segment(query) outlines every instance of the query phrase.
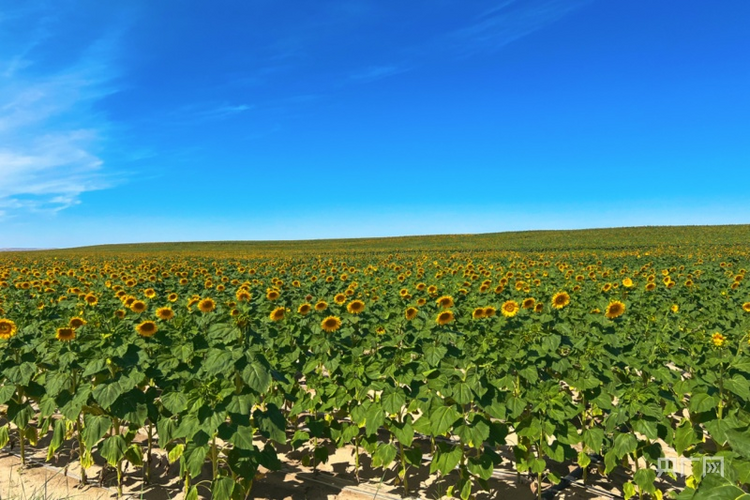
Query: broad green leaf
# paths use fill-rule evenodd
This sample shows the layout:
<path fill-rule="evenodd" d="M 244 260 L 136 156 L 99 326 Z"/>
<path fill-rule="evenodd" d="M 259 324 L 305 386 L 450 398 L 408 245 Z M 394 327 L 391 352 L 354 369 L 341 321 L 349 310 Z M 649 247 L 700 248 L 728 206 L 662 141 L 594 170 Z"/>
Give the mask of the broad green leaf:
<path fill-rule="evenodd" d="M 124 438 L 120 435 L 114 435 L 116 436 L 111 436 L 104 440 L 99 448 L 100 455 L 113 467 L 124 458 L 126 450 L 128 446 Z"/>

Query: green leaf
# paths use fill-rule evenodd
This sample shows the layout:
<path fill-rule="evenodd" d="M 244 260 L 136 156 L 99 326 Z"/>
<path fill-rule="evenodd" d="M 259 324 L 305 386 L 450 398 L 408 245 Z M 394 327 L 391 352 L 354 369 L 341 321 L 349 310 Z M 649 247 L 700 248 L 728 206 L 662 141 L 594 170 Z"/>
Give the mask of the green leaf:
<path fill-rule="evenodd" d="M 108 410 L 110 407 L 117 399 L 121 395 L 125 392 L 119 380 L 107 383 L 101 384 L 94 388 L 93 393 L 94 398 L 101 407 Z"/>
<path fill-rule="evenodd" d="M 264 435 L 280 444 L 286 444 L 286 421 L 280 410 L 273 404 L 268 404 L 265 411 L 256 410 L 254 416 L 258 427 Z"/>
<path fill-rule="evenodd" d="M 597 453 L 601 452 L 601 450 L 604 438 L 604 429 L 597 427 L 586 429 L 583 433 L 583 443 L 593 451 Z"/>
<path fill-rule="evenodd" d="M 214 480 L 211 487 L 212 499 L 217 500 L 231 500 L 236 483 L 231 477 L 219 477 Z"/>
<path fill-rule="evenodd" d="M 179 443 L 174 446 L 168 453 L 168 459 L 169 463 L 173 463 L 180 459 L 183 455 L 185 448 L 185 444 Z"/>
<path fill-rule="evenodd" d="M 717 398 L 711 396 L 706 393 L 695 393 L 691 398 L 689 404 L 689 411 L 696 413 L 700 413 L 711 410 L 717 406 L 718 402 Z"/>
<path fill-rule="evenodd" d="M 190 444 L 188 444 L 183 454 L 180 464 L 181 472 L 187 473 L 194 478 L 200 475 L 206 457 L 208 452 L 208 446 L 197 446 Z"/>
<path fill-rule="evenodd" d="M 470 387 L 467 383 L 462 382 L 457 384 L 453 387 L 453 399 L 458 403 L 464 405 L 470 403 L 473 399 L 473 393 Z"/>
<path fill-rule="evenodd" d="M 6 404 L 14 395 L 16 391 L 16 386 L 12 384 L 7 384 L 0 387 L 0 404 Z"/>
<path fill-rule="evenodd" d="M 20 429 L 24 429 L 27 427 L 28 423 L 34 416 L 34 411 L 28 401 L 20 405 L 13 399 L 8 403 L 6 415 L 8 419 Z"/>
<path fill-rule="evenodd" d="M 52 438 L 49 445 L 46 460 L 48 461 L 52 459 L 55 453 L 59 447 L 63 444 L 66 432 L 66 425 L 64 419 L 58 419 L 54 421 L 53 428 L 53 433 Z M 0 441 L 2 440 L 0 437 Z"/>
<path fill-rule="evenodd" d="M 133 465 L 137 467 L 143 466 L 143 452 L 141 448 L 138 444 L 134 443 L 127 448 L 125 452 L 125 458 Z"/>
<path fill-rule="evenodd" d="M 438 446 L 437 450 L 430 465 L 430 473 L 434 473 L 435 471 L 439 471 L 444 475 L 449 474 L 459 463 L 463 453 L 460 447 L 440 442 Z"/>
<path fill-rule="evenodd" d="M 7 424 L 5 425 L 0 427 L 0 449 L 1 449 L 7 445 L 9 441 L 9 429 Z"/>
<path fill-rule="evenodd" d="M 97 416 L 89 414 L 84 415 L 84 426 L 81 435 L 86 448 L 90 450 L 100 441 L 109 430 L 112 424 L 111 420 L 106 416 Z"/>
<path fill-rule="evenodd" d="M 673 445 L 677 453 L 681 455 L 690 447 L 698 442 L 698 439 L 691 423 L 688 419 L 684 419 L 675 430 L 674 435 L 674 441 Z"/>
<path fill-rule="evenodd" d="M 389 414 L 399 414 L 406 402 L 406 398 L 402 390 L 398 389 L 389 389 L 384 392 L 381 401 L 382 407 L 385 412 Z"/>
<path fill-rule="evenodd" d="M 269 389 L 272 382 L 272 377 L 271 372 L 267 370 L 265 366 L 258 361 L 254 360 L 244 368 L 241 374 L 241 377 L 246 384 L 252 389 L 258 393 L 263 394 Z"/>
<path fill-rule="evenodd" d="M 408 421 L 404 423 L 394 423 L 391 427 L 391 431 L 394 435 L 400 444 L 405 447 L 409 447 L 412 443 L 414 438 L 414 430 Z"/>
<path fill-rule="evenodd" d="M 367 409 L 366 416 L 365 430 L 368 437 L 376 433 L 379 428 L 385 423 L 385 414 L 379 403 L 374 403 Z"/>
<path fill-rule="evenodd" d="M 210 349 L 207 354 L 206 357 L 201 365 L 204 371 L 210 375 L 215 376 L 221 374 L 225 375 L 229 372 L 233 371 L 234 360 L 232 359 L 231 355 L 224 350 L 218 349 Z"/>
<path fill-rule="evenodd" d="M 161 395 L 160 399 L 162 403 L 167 410 L 174 415 L 178 414 L 187 409 L 187 397 L 183 393 L 178 391 L 174 391 Z"/>
<path fill-rule="evenodd" d="M 487 454 L 483 454 L 478 457 L 470 457 L 467 464 L 467 469 L 473 474 L 484 480 L 489 480 L 492 476 L 494 466 L 492 458 Z"/>
<path fill-rule="evenodd" d="M 460 415 L 452 406 L 442 406 L 435 409 L 429 418 L 432 425 L 432 434 L 435 436 L 445 435 L 452 427 L 455 422 L 459 419 Z"/>
<path fill-rule="evenodd" d="M 727 439 L 731 446 L 733 451 L 746 458 L 750 459 L 750 433 L 746 430 L 743 432 L 731 429 L 726 432 Z"/>
<path fill-rule="evenodd" d="M 617 434 L 614 440 L 613 449 L 618 459 L 620 459 L 626 455 L 635 451 L 637 447 L 637 440 L 635 436 L 629 433 L 621 433 Z"/>
<path fill-rule="evenodd" d="M 397 450 L 395 446 L 389 443 L 380 443 L 376 451 L 372 457 L 372 466 L 377 468 L 380 467 L 388 467 L 392 463 L 395 458 L 397 454 Z"/>
<path fill-rule="evenodd" d="M 127 444 L 124 438 L 120 435 L 114 435 L 116 436 L 111 436 L 104 440 L 99 449 L 100 454 L 113 468 L 124 458 L 127 447 Z"/>
<path fill-rule="evenodd" d="M 656 473 L 653 469 L 647 468 L 642 468 L 635 473 L 633 477 L 633 481 L 641 488 L 643 492 L 648 493 L 652 493 L 655 491 L 654 482 L 656 478 Z"/>

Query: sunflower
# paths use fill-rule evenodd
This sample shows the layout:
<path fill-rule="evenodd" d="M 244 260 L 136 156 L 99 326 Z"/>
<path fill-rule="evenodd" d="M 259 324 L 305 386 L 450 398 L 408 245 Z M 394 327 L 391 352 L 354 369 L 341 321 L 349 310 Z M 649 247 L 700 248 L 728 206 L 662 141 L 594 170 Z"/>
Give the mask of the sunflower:
<path fill-rule="evenodd" d="M 78 317 L 74 317 L 70 319 L 69 324 L 70 327 L 75 329 L 80 327 L 86 324 L 87 322 L 82 318 Z"/>
<path fill-rule="evenodd" d="M 444 325 L 450 323 L 454 320 L 454 315 L 452 311 L 448 310 L 447 310 L 438 314 L 436 318 L 436 323 L 439 325 Z"/>
<path fill-rule="evenodd" d="M 334 302 L 339 305 L 341 305 L 345 303 L 346 301 L 346 295 L 342 293 L 337 293 L 334 298 Z"/>
<path fill-rule="evenodd" d="M 85 301 L 88 305 L 93 306 L 97 305 L 98 301 L 98 299 L 93 293 L 89 293 L 84 296 Z"/>
<path fill-rule="evenodd" d="M 268 289 L 266 295 L 267 299 L 272 301 L 276 300 L 280 297 L 280 293 L 276 290 L 270 289 Z"/>
<path fill-rule="evenodd" d="M 13 321 L 8 319 L 0 319 L 0 339 L 8 339 L 16 335 L 17 331 L 17 327 Z"/>
<path fill-rule="evenodd" d="M 193 297 L 188 301 L 187 306 L 187 307 L 189 311 L 192 307 L 194 305 L 201 301 L 199 297 Z"/>
<path fill-rule="evenodd" d="M 539 303 L 537 303 L 534 309 L 535 313 L 539 313 L 543 312 L 544 306 L 540 301 Z"/>
<path fill-rule="evenodd" d="M 149 288 L 144 291 L 144 295 L 148 298 L 153 298 L 156 296 L 156 292 L 153 288 Z"/>
<path fill-rule="evenodd" d="M 322 320 L 320 327 L 325 331 L 329 333 L 335 332 L 340 328 L 342 323 L 340 318 L 333 316 L 329 316 Z"/>
<path fill-rule="evenodd" d="M 559 292 L 554 295 L 552 299 L 552 306 L 557 309 L 561 309 L 566 306 L 570 303 L 570 297 L 568 293 L 563 291 L 564 292 Z"/>
<path fill-rule="evenodd" d="M 319 301 L 315 303 L 315 310 L 318 311 L 324 311 L 329 308 L 328 307 L 328 303 L 324 300 L 319 300 Z"/>
<path fill-rule="evenodd" d="M 137 332 L 140 336 L 147 337 L 152 337 L 158 330 L 157 324 L 153 321 L 147 320 L 149 321 L 144 321 L 136 326 L 135 328 Z"/>
<path fill-rule="evenodd" d="M 750 313 L 750 302 L 746 302 L 742 305 L 742 309 L 746 312 Z"/>
<path fill-rule="evenodd" d="M 473 310 L 472 314 L 472 318 L 475 319 L 480 319 L 485 318 L 485 312 L 484 308 L 480 307 L 478 307 Z"/>
<path fill-rule="evenodd" d="M 427 302 L 428 301 L 424 298 L 420 298 L 418 299 L 417 300 L 417 306 L 421 306 L 420 307 L 424 306 Z"/>
<path fill-rule="evenodd" d="M 650 281 L 646 284 L 645 289 L 647 291 L 652 291 L 656 288 L 656 284 L 652 281 Z"/>
<path fill-rule="evenodd" d="M 445 309 L 452 307 L 454 305 L 454 301 L 453 297 L 449 296 L 442 296 L 436 300 L 436 303 Z"/>
<path fill-rule="evenodd" d="M 347 311 L 352 314 L 358 314 L 362 313 L 365 309 L 365 304 L 363 301 L 359 300 L 355 300 L 350 302 L 347 306 Z"/>
<path fill-rule="evenodd" d="M 312 306 L 308 303 L 302 303 L 298 308 L 297 312 L 302 315 L 306 315 L 312 310 Z"/>
<path fill-rule="evenodd" d="M 410 321 L 416 318 L 418 314 L 418 309 L 415 307 L 410 307 L 406 309 L 405 314 L 405 318 Z"/>
<path fill-rule="evenodd" d="M 718 347 L 722 347 L 724 344 L 726 340 L 725 336 L 718 332 L 715 332 L 712 336 L 712 341 L 714 345 Z"/>
<path fill-rule="evenodd" d="M 673 313 L 677 313 L 679 310 L 679 306 L 677 304 L 673 304 L 670 308 L 670 309 Z"/>
<path fill-rule="evenodd" d="M 172 309 L 169 307 L 161 307 L 163 308 L 158 308 L 156 312 L 156 316 L 160 319 L 165 320 L 170 320 L 174 317 L 174 313 Z"/>
<path fill-rule="evenodd" d="M 208 313 L 214 311 L 216 307 L 215 301 L 211 298 L 205 298 L 200 300 L 198 304 L 198 309 L 204 313 Z"/>
<path fill-rule="evenodd" d="M 627 277 L 622 280 L 623 287 L 630 288 L 634 286 L 633 280 L 631 278 Z"/>
<path fill-rule="evenodd" d="M 171 302 L 176 302 L 178 298 L 178 295 L 175 293 L 171 293 L 167 296 L 167 300 Z"/>
<path fill-rule="evenodd" d="M 130 308 L 133 312 L 137 313 L 141 313 L 145 311 L 147 308 L 147 304 L 144 302 L 139 300 L 135 300 L 130 304 Z"/>
<path fill-rule="evenodd" d="M 377 335 L 384 335 L 386 332 L 385 328 L 382 326 L 378 326 L 375 331 Z"/>
<path fill-rule="evenodd" d="M 114 315 L 120 319 L 124 318 L 126 314 L 126 311 L 121 309 L 115 311 Z"/>
<path fill-rule="evenodd" d="M 530 309 L 534 308 L 535 304 L 535 299 L 530 297 L 523 300 L 522 304 L 522 308 L 526 309 Z"/>
<path fill-rule="evenodd" d="M 59 341 L 66 342 L 73 340 L 75 337 L 75 328 L 67 327 L 57 328 L 56 337 Z"/>
<path fill-rule="evenodd" d="M 236 299 L 240 302 L 246 302 L 250 301 L 252 297 L 251 293 L 248 290 L 241 288 L 236 291 L 235 295 Z"/>
<path fill-rule="evenodd" d="M 269 318 L 273 321 L 279 321 L 283 319 L 287 310 L 283 307 L 277 307 L 270 313 Z"/>
<path fill-rule="evenodd" d="M 612 284 L 610 283 L 605 283 L 602 287 L 602 291 L 605 292 L 607 292 L 611 290 L 612 288 Z"/>
<path fill-rule="evenodd" d="M 484 308 L 484 316 L 487 318 L 494 317 L 496 313 L 496 308 L 492 306 L 488 306 Z"/>
<path fill-rule="evenodd" d="M 428 294 L 433 295 L 437 294 L 438 289 L 437 286 L 434 285 L 430 285 L 427 289 Z"/>
<path fill-rule="evenodd" d="M 624 314 L 626 308 L 625 304 L 619 301 L 611 301 L 607 307 L 605 314 L 606 318 L 612 319 L 616 318 Z"/>
<path fill-rule="evenodd" d="M 512 300 L 508 300 L 503 304 L 501 308 L 501 312 L 504 316 L 509 318 L 515 316 L 520 309 L 519 305 L 516 301 Z"/>

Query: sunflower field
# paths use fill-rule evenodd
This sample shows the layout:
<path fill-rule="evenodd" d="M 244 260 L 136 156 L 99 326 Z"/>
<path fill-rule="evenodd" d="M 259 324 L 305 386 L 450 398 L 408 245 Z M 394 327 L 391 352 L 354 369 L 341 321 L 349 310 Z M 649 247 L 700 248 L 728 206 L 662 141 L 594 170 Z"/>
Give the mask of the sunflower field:
<path fill-rule="evenodd" d="M 259 468 L 278 470 L 280 447 L 305 450 L 312 464 L 326 462 L 332 448 L 352 447 L 357 475 L 366 455 L 369 467 L 396 470 L 404 495 L 416 487 L 410 471 L 428 461 L 432 475 L 453 478 L 448 493 L 466 500 L 486 488 L 495 468 L 503 466 L 532 477 L 539 495 L 562 479 L 558 463 L 582 468 L 584 483 L 591 474 L 607 475 L 617 469 L 629 475 L 621 490 L 624 498 L 746 498 L 750 475 L 750 276 L 750 248 L 743 244 L 712 245 L 698 237 L 689 243 L 632 247 L 604 242 L 598 249 L 565 249 L 563 235 L 559 248 L 500 250 L 489 245 L 461 248 L 460 238 L 447 245 L 366 249 L 262 250 L 203 246 L 157 252 L 110 249 L 0 254 L 0 448 L 13 445 L 24 461 L 28 448 L 46 440 L 48 461 L 64 450 L 86 470 L 99 458 L 121 486 L 127 475 L 125 463 L 141 469 L 138 480 L 150 481 L 153 451 L 160 447 L 178 467 L 186 498 L 196 499 L 210 492 L 215 499 L 248 499 Z M 668 452 L 694 461 L 686 476 L 658 473 L 658 463 Z M 702 474 L 700 457 L 723 457 L 723 474 Z M 209 467 L 210 479 L 196 479 Z"/>

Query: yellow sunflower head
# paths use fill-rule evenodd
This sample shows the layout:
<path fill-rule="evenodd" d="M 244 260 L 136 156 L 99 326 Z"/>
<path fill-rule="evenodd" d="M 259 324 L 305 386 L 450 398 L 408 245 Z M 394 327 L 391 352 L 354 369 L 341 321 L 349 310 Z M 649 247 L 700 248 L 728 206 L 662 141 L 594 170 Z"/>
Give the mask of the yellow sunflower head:
<path fill-rule="evenodd" d="M 624 314 L 626 308 L 625 304 L 619 301 L 613 301 L 609 303 L 605 312 L 605 316 L 610 319 L 616 318 Z"/>
<path fill-rule="evenodd" d="M 533 309 L 535 305 L 536 302 L 534 298 L 529 297 L 529 298 L 524 299 L 522 303 L 522 307 L 525 309 Z"/>
<path fill-rule="evenodd" d="M 485 311 L 483 307 L 478 307 L 473 310 L 472 314 L 472 318 L 475 319 L 480 319 L 485 318 Z"/>
<path fill-rule="evenodd" d="M 312 306 L 308 303 L 302 303 L 298 308 L 298 313 L 302 315 L 306 315 L 312 310 Z"/>
<path fill-rule="evenodd" d="M 66 342 L 73 340 L 75 337 L 75 328 L 69 327 L 63 327 L 57 329 L 56 333 L 56 337 L 59 341 Z"/>
<path fill-rule="evenodd" d="M 513 300 L 507 300 L 501 307 L 501 313 L 506 317 L 510 318 L 516 315 L 520 308 L 519 304 Z"/>
<path fill-rule="evenodd" d="M 406 309 L 405 314 L 405 318 L 410 321 L 416 318 L 418 314 L 418 309 L 415 307 L 410 307 Z"/>
<path fill-rule="evenodd" d="M 342 323 L 340 318 L 333 316 L 329 316 L 321 321 L 321 328 L 325 331 L 329 333 L 335 332 L 340 328 Z"/>
<path fill-rule="evenodd" d="M 280 297 L 280 293 L 276 290 L 272 289 L 268 289 L 266 295 L 267 299 L 272 301 L 276 300 Z"/>
<path fill-rule="evenodd" d="M 158 308 L 156 312 L 156 316 L 160 319 L 165 320 L 170 320 L 174 317 L 174 313 L 172 309 L 169 307 L 161 307 L 163 308 Z"/>
<path fill-rule="evenodd" d="M 622 280 L 623 287 L 630 288 L 634 286 L 633 280 L 631 278 L 627 277 Z"/>
<path fill-rule="evenodd" d="M 492 306 L 486 306 L 484 309 L 484 316 L 487 318 L 494 317 L 496 314 L 496 308 Z"/>
<path fill-rule="evenodd" d="M 70 327 L 75 329 L 81 327 L 87 323 L 83 318 L 78 317 L 74 317 L 70 319 L 69 324 Z"/>
<path fill-rule="evenodd" d="M 442 296 L 436 300 L 436 303 L 441 307 L 445 309 L 452 307 L 453 307 L 454 303 L 454 301 L 453 297 L 449 296 Z"/>
<path fill-rule="evenodd" d="M 88 305 L 93 306 L 97 305 L 98 301 L 98 299 L 93 293 L 89 293 L 84 296 L 85 301 Z"/>
<path fill-rule="evenodd" d="M 204 298 L 198 302 L 198 309 L 204 313 L 208 313 L 214 311 L 216 307 L 216 302 L 211 298 Z"/>
<path fill-rule="evenodd" d="M 365 303 L 360 300 L 352 300 L 347 306 L 347 311 L 352 314 L 358 314 L 362 313 L 365 309 Z"/>
<path fill-rule="evenodd" d="M 157 333 L 158 329 L 157 324 L 153 321 L 147 320 L 149 321 L 144 321 L 136 326 L 135 328 L 138 334 L 143 337 L 151 337 Z"/>
<path fill-rule="evenodd" d="M 130 310 L 134 312 L 135 313 L 141 313 L 146 310 L 147 306 L 146 303 L 141 300 L 134 300 L 130 305 Z"/>
<path fill-rule="evenodd" d="M 677 313 L 679 310 L 679 305 L 675 304 L 673 304 L 670 308 L 670 309 L 673 313 Z"/>
<path fill-rule="evenodd" d="M 171 293 L 167 296 L 167 300 L 171 302 L 176 302 L 178 298 L 178 295 L 175 293 Z"/>
<path fill-rule="evenodd" d="M 445 325 L 452 322 L 454 320 L 454 316 L 453 312 L 449 310 L 441 311 L 436 318 L 436 323 L 439 325 Z"/>
<path fill-rule="evenodd" d="M 0 319 L 0 339 L 8 339 L 16 335 L 17 329 L 16 324 L 12 320 L 6 319 Z"/>
<path fill-rule="evenodd" d="M 328 304 L 325 301 L 321 300 L 315 304 L 315 310 L 318 311 L 323 311 L 327 309 L 328 308 Z"/>
<path fill-rule="evenodd" d="M 745 302 L 742 306 L 742 308 L 745 312 L 750 313 L 750 302 Z"/>
<path fill-rule="evenodd" d="M 715 332 L 712 336 L 712 343 L 717 347 L 722 347 L 724 344 L 726 340 L 725 336 L 718 332 Z"/>
<path fill-rule="evenodd" d="M 566 306 L 570 303 L 570 297 L 568 293 L 563 291 L 564 292 L 559 292 L 555 294 L 552 298 L 552 306 L 557 309 L 561 309 Z"/>
<path fill-rule="evenodd" d="M 286 311 L 287 310 L 283 307 L 277 307 L 270 313 L 269 318 L 273 321 L 280 321 L 284 318 Z"/>
<path fill-rule="evenodd" d="M 346 295 L 342 293 L 337 293 L 334 298 L 334 302 L 339 305 L 341 305 L 345 303 L 346 301 Z"/>

